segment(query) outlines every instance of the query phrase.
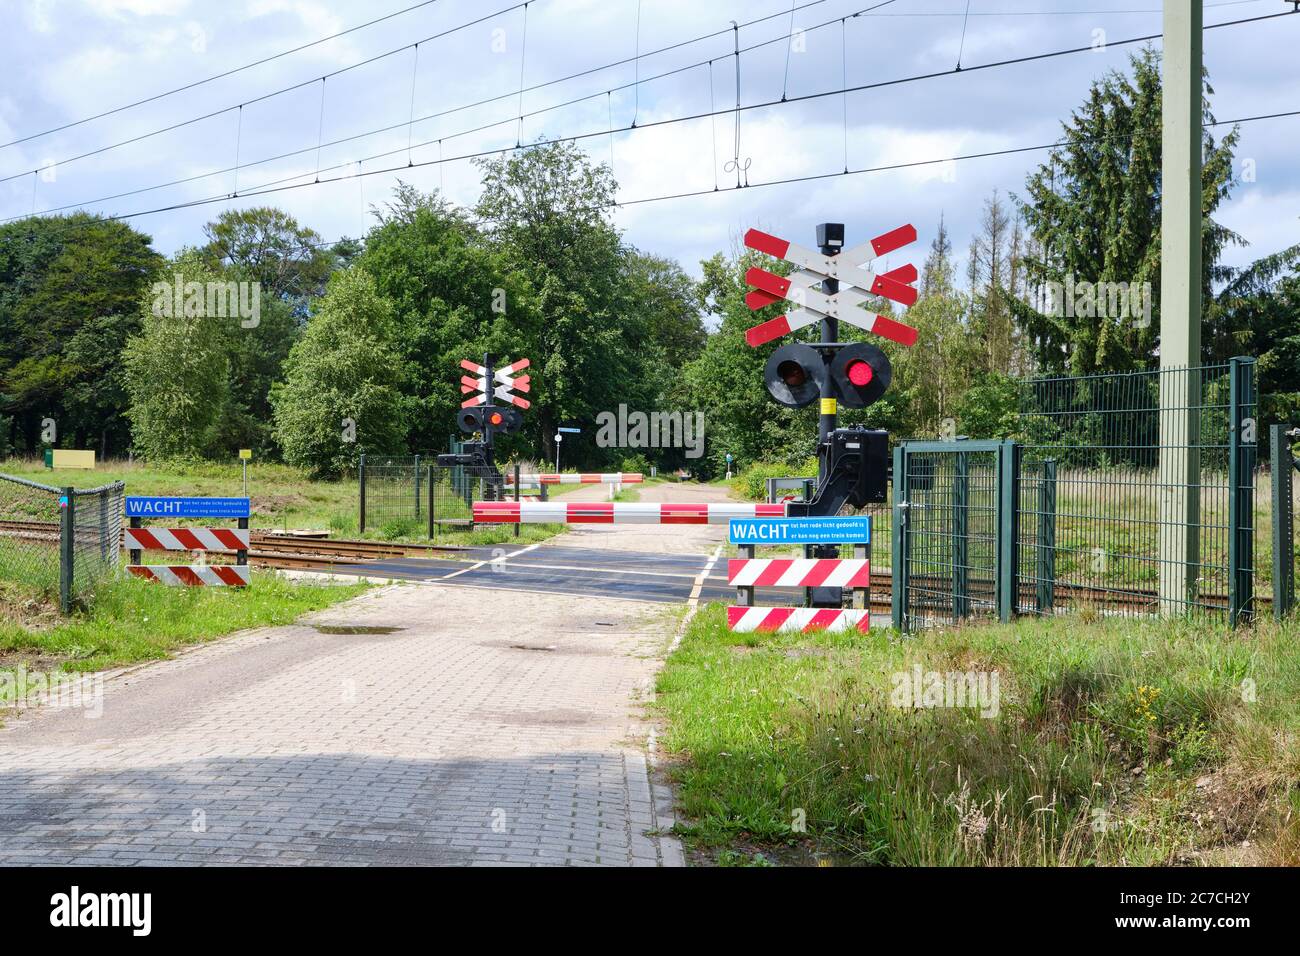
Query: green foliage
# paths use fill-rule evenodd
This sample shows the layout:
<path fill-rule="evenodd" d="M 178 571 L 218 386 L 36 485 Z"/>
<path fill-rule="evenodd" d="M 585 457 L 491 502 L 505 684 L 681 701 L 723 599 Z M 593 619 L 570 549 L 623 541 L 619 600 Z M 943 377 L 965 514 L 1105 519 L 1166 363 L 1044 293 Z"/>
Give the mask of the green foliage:
<path fill-rule="evenodd" d="M 122 355 L 130 403 L 127 413 L 132 425 L 134 450 L 148 460 L 211 456 L 219 452 L 220 430 L 229 409 L 229 379 L 231 338 L 239 331 L 238 318 L 187 317 L 182 308 L 161 309 L 151 292 L 142 298 L 140 333 L 128 341 Z M 205 283 L 220 278 L 193 251 L 183 254 L 171 268 L 162 272 L 159 279 L 170 290 L 175 281 Z"/>
<path fill-rule="evenodd" d="M 1007 376 L 994 373 L 988 373 L 975 378 L 956 405 L 956 417 L 960 425 L 958 433 L 979 438 L 1000 438 L 1017 437 L 1022 425 L 1020 416 L 1022 389 L 1020 382 Z"/>
<path fill-rule="evenodd" d="M 139 329 L 139 301 L 154 272 L 163 261 L 150 247 L 150 238 L 124 223 L 78 213 L 67 216 L 41 216 L 0 226 L 0 411 L 11 421 L 3 443 L 28 452 L 39 449 L 42 418 L 55 419 L 60 447 L 94 447 L 101 455 L 126 450 L 130 439 L 124 414 L 127 401 L 119 358 L 125 341 Z"/>
<path fill-rule="evenodd" d="M 732 634 L 716 605 L 698 615 L 658 679 L 658 703 L 670 721 L 662 742 L 673 760 L 685 822 L 678 829 L 697 846 L 896 865 L 1145 865 L 1204 861 L 1209 853 L 1237 849 L 1247 829 L 1266 860 L 1294 861 L 1295 823 L 1289 810 L 1300 745 L 1276 728 L 1297 723 L 1300 673 L 1293 651 L 1298 626 L 1262 624 L 1252 633 L 1230 633 L 1208 622 L 1058 620 L 932 631 L 921 641 L 897 642 L 890 633 Z M 997 707 L 919 706 L 894 694 L 915 667 L 927 674 L 998 673 Z"/>
<path fill-rule="evenodd" d="M 778 343 L 752 349 L 744 340 L 746 329 L 778 314 L 777 305 L 752 313 L 743 301 L 747 288 L 743 275 L 749 268 L 760 265 L 781 272 L 789 271 L 757 253 L 745 251 L 726 256 L 720 253 L 701 263 L 703 274 L 699 294 L 702 310 L 719 321 L 698 358 L 686 366 L 683 372 L 692 406 L 704 412 L 708 441 L 705 458 L 691 463 L 692 470 L 706 478 L 725 473 L 725 454 L 730 452 L 738 462 L 768 461 L 802 461 L 814 452 L 816 436 L 816 408 L 788 409 L 773 403 L 762 382 L 765 362 Z"/>
<path fill-rule="evenodd" d="M 396 342 L 397 328 L 393 304 L 378 292 L 374 279 L 365 270 L 354 268 L 336 274 L 301 339 L 292 348 L 285 366 L 285 380 L 272 390 L 276 436 L 289 463 L 308 469 L 315 476 L 337 475 L 355 464 L 360 446 L 377 453 L 403 450 L 409 404 L 402 392 L 408 376 Z M 347 442 L 343 422 L 349 418 L 355 425 L 355 442 Z"/>
<path fill-rule="evenodd" d="M 0 651 L 32 652 L 62 660 L 62 668 L 69 671 L 93 671 L 167 657 L 181 646 L 204 642 L 240 629 L 290 623 L 305 612 L 324 608 L 365 591 L 368 585 L 318 585 L 293 583 L 270 572 L 256 571 L 248 588 L 193 588 L 169 587 L 125 576 L 100 584 L 92 607 L 49 629 L 29 629 L 0 618 Z"/>
<path fill-rule="evenodd" d="M 1077 282 L 1151 282 L 1153 289 L 1150 323 L 1119 316 L 1091 317 L 1045 315 L 1020 302 L 1016 309 L 1040 370 L 1078 374 L 1148 368 L 1153 360 L 1159 323 L 1161 120 L 1160 55 L 1150 48 L 1130 57 L 1131 75 L 1114 71 L 1093 84 L 1086 102 L 1064 126 L 1064 143 L 1026 182 L 1026 198 L 1018 204 L 1035 242 L 1035 253 L 1026 259 L 1031 284 L 1073 278 Z M 1203 134 L 1203 211 L 1206 218 L 1202 249 L 1203 293 L 1208 302 L 1224 246 L 1242 240 L 1211 218 L 1233 184 L 1232 159 L 1238 135 L 1236 127 L 1216 144 L 1208 129 Z M 1206 98 L 1203 112 L 1206 122 L 1214 121 Z"/>
<path fill-rule="evenodd" d="M 734 476 L 730 485 L 733 494 L 745 500 L 756 501 L 766 501 L 767 492 L 766 481 L 770 478 L 805 477 L 816 477 L 818 472 L 817 458 L 813 457 L 795 465 L 784 463 L 757 462 L 745 468 Z"/>

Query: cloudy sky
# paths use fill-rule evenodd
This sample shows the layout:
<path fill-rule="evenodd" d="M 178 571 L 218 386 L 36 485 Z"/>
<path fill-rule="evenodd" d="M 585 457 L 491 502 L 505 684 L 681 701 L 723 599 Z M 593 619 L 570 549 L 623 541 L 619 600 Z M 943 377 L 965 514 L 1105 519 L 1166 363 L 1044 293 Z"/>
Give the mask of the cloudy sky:
<path fill-rule="evenodd" d="M 1161 32 L 1160 0 L 793 0 L 751 0 L 529 0 L 326 0 L 0 0 L 0 145 L 0 220 L 69 206 L 110 214 L 146 212 L 129 220 L 167 253 L 200 240 L 202 224 L 232 205 L 279 204 L 329 240 L 365 232 L 370 205 L 386 200 L 397 178 L 472 205 L 480 185 L 468 156 L 513 148 L 519 139 L 574 137 L 599 161 L 612 163 L 624 202 L 614 218 L 636 246 L 679 259 L 689 270 L 751 225 L 809 244 L 817 221 L 844 221 L 850 244 L 909 221 L 927 244 L 943 214 L 961 255 L 990 192 L 1015 193 L 1045 153 L 1031 152 L 773 185 L 761 184 L 842 171 L 887 166 L 1049 143 L 1096 76 L 1123 66 L 1136 46 L 1117 41 Z M 1300 116 L 1245 124 L 1237 156 L 1241 182 L 1219 218 L 1251 242 L 1230 259 L 1242 263 L 1300 240 Z M 1219 120 L 1300 108 L 1295 51 L 1300 43 L 1299 15 L 1206 31 L 1204 52 Z M 1206 0 L 1206 24 L 1284 12 L 1282 0 Z M 1096 50 L 973 72 L 983 63 L 1080 46 Z M 837 95 L 798 97 L 952 70 L 959 58 L 966 71 Z M 737 135 L 735 108 L 737 41 L 742 105 L 772 104 L 742 111 Z M 737 154 L 751 188 L 735 190 Z M 314 43 L 387 14 L 383 22 Z M 705 195 L 632 203 L 697 190 Z M 253 198 L 250 191 L 305 184 Z"/>

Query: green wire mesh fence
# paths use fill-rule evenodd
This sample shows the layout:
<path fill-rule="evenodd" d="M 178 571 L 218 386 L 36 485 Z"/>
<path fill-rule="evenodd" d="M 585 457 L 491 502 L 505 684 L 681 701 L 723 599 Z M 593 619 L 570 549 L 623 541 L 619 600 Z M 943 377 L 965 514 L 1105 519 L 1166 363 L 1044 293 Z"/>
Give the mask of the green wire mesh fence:
<path fill-rule="evenodd" d="M 87 603 L 97 585 L 120 564 L 124 483 L 118 482 L 90 489 L 57 488 L 15 477 L 0 475 L 0 581 L 35 599 L 57 599 L 65 614 L 77 603 Z"/>
<path fill-rule="evenodd" d="M 1195 613 L 1224 614 L 1233 625 L 1256 615 L 1272 582 L 1274 562 L 1262 556 L 1274 536 L 1264 515 L 1268 502 L 1256 496 L 1258 425 L 1254 359 L 1236 358 L 1222 364 L 1118 374 L 1032 380 L 1023 384 L 1017 441 L 902 442 L 895 455 L 894 619 L 903 630 L 982 617 L 1091 611 L 1108 615 Z"/>
<path fill-rule="evenodd" d="M 1017 613 L 1049 613 L 1059 609 L 1089 607 L 1109 614 L 1228 610 L 1234 620 L 1255 610 L 1251 583 L 1254 576 L 1256 407 L 1253 359 L 1236 359 L 1224 364 L 1121 374 L 1036 380 L 1026 383 L 1022 401 L 1022 459 L 1018 483 Z"/>
<path fill-rule="evenodd" d="M 0 475 L 0 580 L 20 593 L 26 592 L 38 597 L 53 598 L 59 594 L 61 559 L 61 510 L 59 506 L 60 490 L 16 477 Z"/>
<path fill-rule="evenodd" d="M 420 537 L 436 538 L 441 531 L 468 528 L 472 523 L 472 501 L 501 496 L 497 472 L 491 469 L 466 466 L 444 468 L 437 466 L 436 455 L 384 456 L 362 455 L 359 467 L 359 529 L 389 539 Z M 453 452 L 460 450 L 453 441 Z"/>

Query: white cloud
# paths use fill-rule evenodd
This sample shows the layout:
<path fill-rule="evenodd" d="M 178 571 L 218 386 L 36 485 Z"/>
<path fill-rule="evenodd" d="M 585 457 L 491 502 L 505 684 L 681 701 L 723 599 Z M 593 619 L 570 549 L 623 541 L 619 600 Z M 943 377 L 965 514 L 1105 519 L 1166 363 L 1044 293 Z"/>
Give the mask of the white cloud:
<path fill-rule="evenodd" d="M 189 0 L 82 0 L 91 12 L 102 18 L 120 20 L 124 20 L 128 14 L 135 17 L 158 16 L 177 16 L 189 7 Z"/>

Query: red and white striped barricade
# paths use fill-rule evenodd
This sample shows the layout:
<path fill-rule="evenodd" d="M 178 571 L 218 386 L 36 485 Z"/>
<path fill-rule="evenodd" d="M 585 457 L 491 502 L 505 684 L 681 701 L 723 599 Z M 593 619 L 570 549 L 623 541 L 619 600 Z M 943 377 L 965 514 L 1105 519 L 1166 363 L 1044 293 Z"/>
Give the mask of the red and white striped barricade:
<path fill-rule="evenodd" d="M 739 557 L 728 561 L 728 584 L 737 588 L 737 604 L 727 608 L 728 629 L 738 632 L 785 632 L 822 630 L 867 632 L 869 628 L 871 518 L 867 516 L 843 518 L 785 518 L 775 522 L 739 521 L 730 523 L 730 542 L 739 545 Z M 808 589 L 810 601 L 815 589 L 852 589 L 853 607 L 763 607 L 754 605 L 755 587 L 800 587 Z M 754 558 L 756 545 L 811 545 L 848 543 L 854 546 L 854 558 Z"/>
<path fill-rule="evenodd" d="M 124 546 L 128 549 L 130 561 L 127 571 L 137 577 L 169 585 L 245 587 L 250 581 L 247 557 L 250 541 L 249 519 L 251 512 L 249 498 L 142 497 L 127 496 L 126 511 L 130 526 L 124 530 Z M 140 558 L 145 550 L 235 553 L 236 565 L 143 565 Z M 142 523 L 149 518 L 224 518 L 237 520 L 237 528 L 178 527 L 148 528 Z"/>
<path fill-rule="evenodd" d="M 543 485 L 568 484 L 631 484 L 644 482 L 644 476 L 640 473 L 541 473 L 543 474 L 520 475 L 520 487 L 537 487 Z M 513 487 L 514 481 L 513 476 L 507 474 L 506 481 L 507 487 Z"/>
<path fill-rule="evenodd" d="M 473 503 L 473 520 L 475 524 L 510 524 L 533 523 L 574 524 L 724 524 L 734 518 L 775 517 L 785 516 L 785 504 L 719 503 L 651 503 L 478 501 Z"/>

